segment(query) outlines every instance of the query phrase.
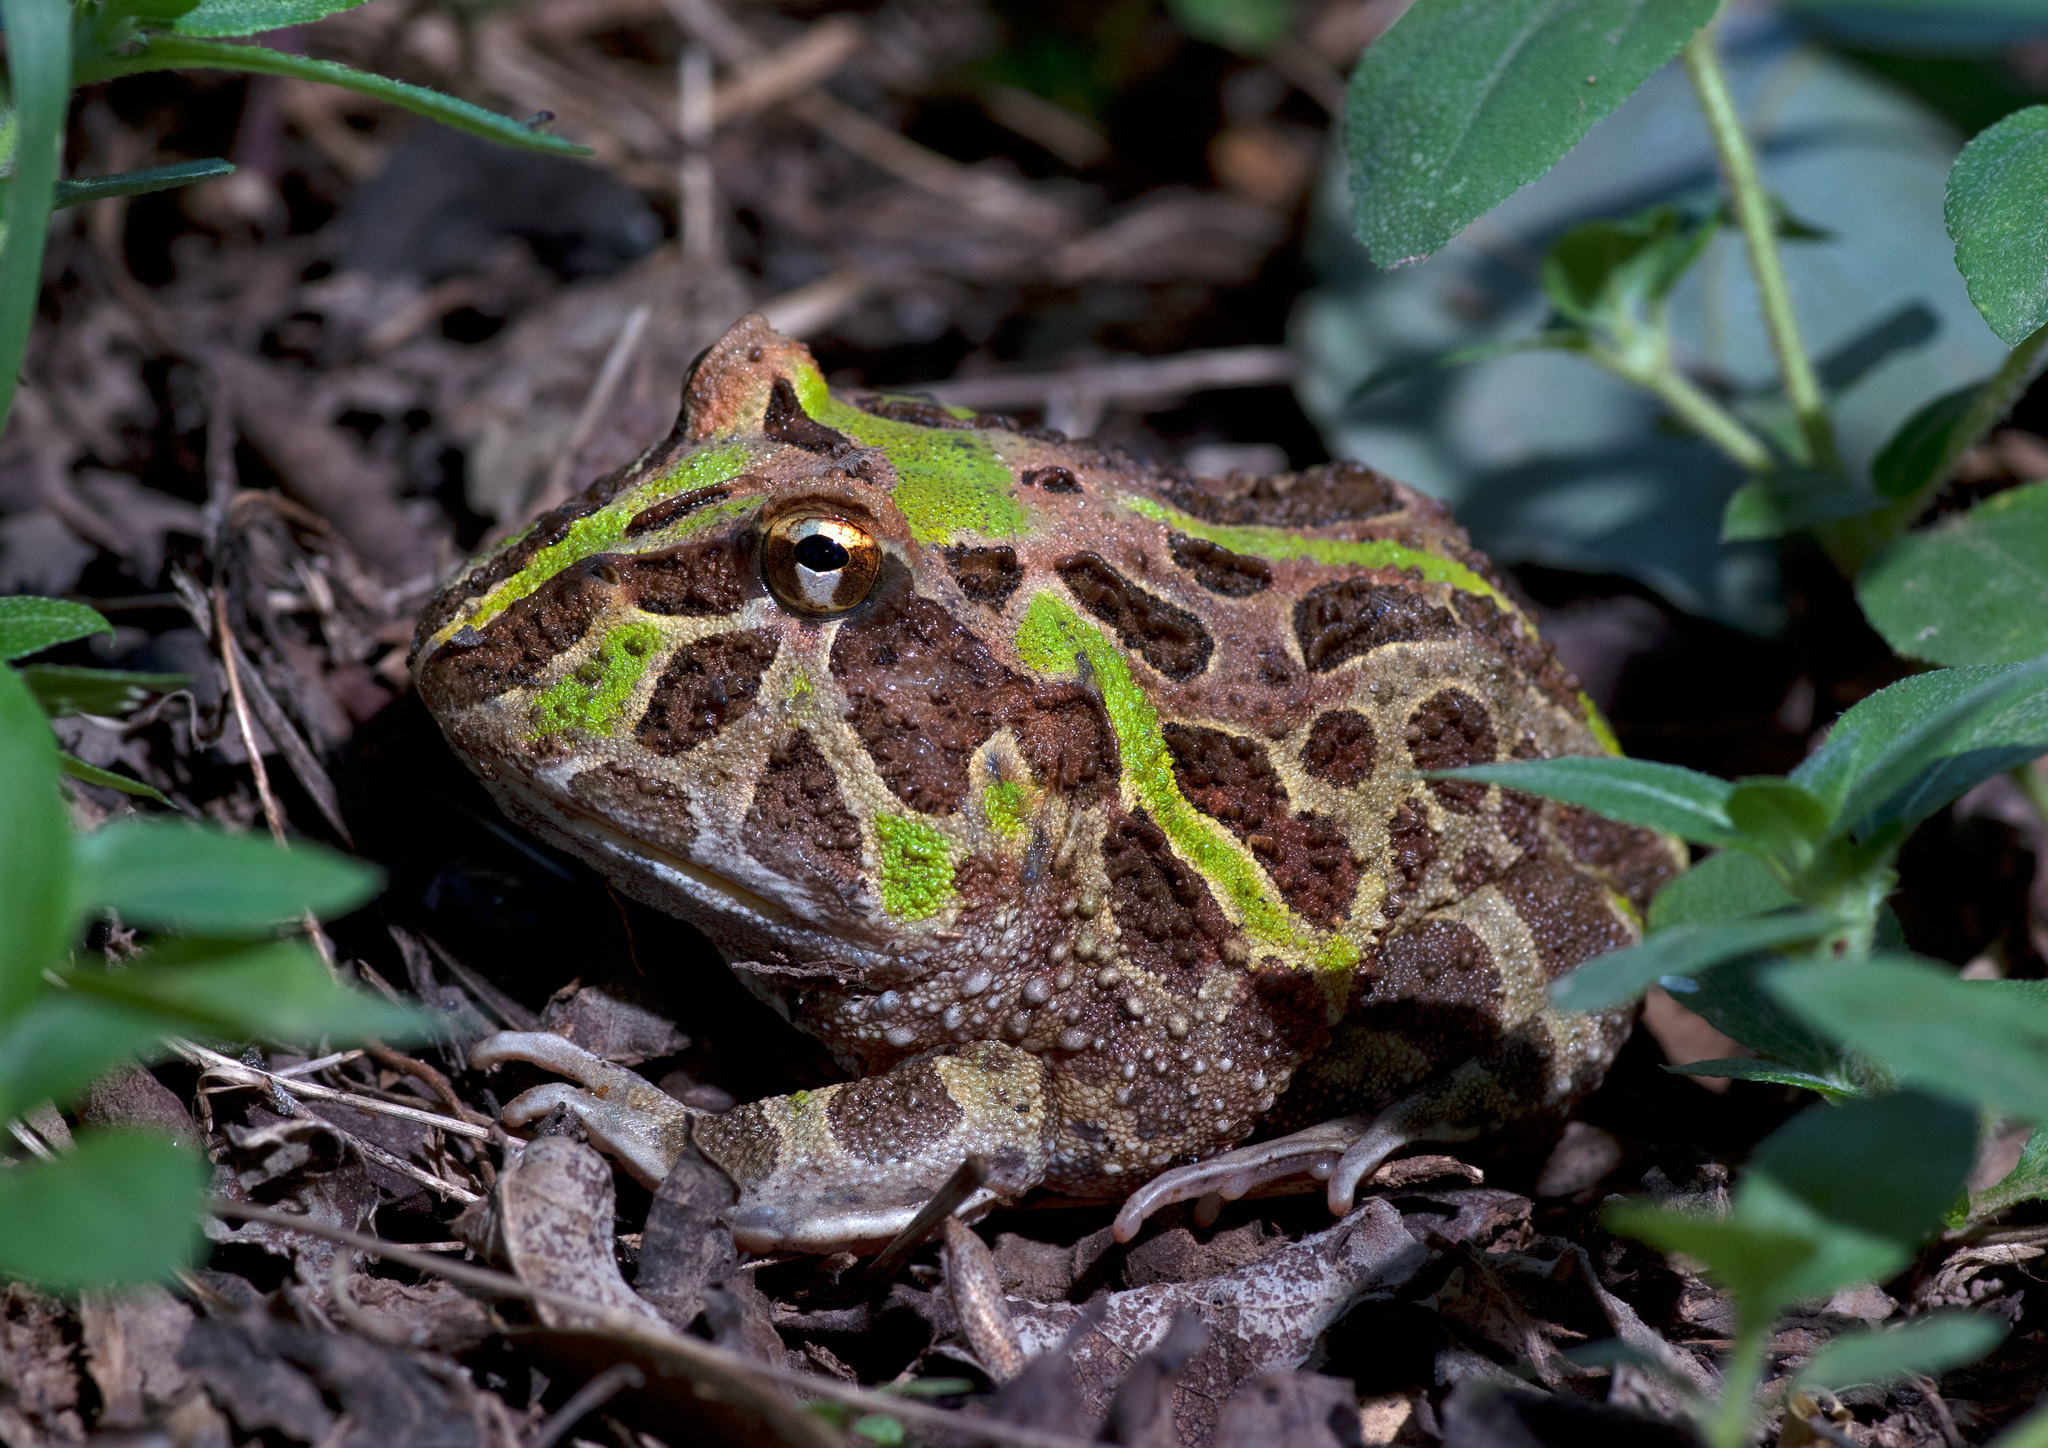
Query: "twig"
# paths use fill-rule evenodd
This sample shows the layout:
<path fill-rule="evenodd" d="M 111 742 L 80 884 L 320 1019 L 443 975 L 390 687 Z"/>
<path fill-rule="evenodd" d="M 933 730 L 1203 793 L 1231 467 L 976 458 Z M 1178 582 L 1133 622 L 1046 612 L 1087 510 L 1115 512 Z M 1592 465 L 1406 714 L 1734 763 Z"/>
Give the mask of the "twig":
<path fill-rule="evenodd" d="M 987 1158 L 970 1155 L 926 1203 L 914 1217 L 857 1276 L 848 1299 L 862 1299 L 892 1278 L 916 1250 L 965 1202 L 986 1184 L 988 1173 Z"/>
<path fill-rule="evenodd" d="M 775 330 L 796 338 L 806 337 L 831 324 L 875 285 L 873 278 L 858 270 L 847 269 L 834 272 L 816 281 L 789 290 L 765 301 L 758 308 Z"/>
<path fill-rule="evenodd" d="M 681 216 L 681 250 L 687 262 L 708 266 L 720 253 L 716 204 L 716 180 L 708 151 L 714 126 L 712 56 L 702 45 L 685 46 L 678 63 L 678 107 L 682 152 L 679 174 L 679 208 Z"/>
<path fill-rule="evenodd" d="M 528 512 L 539 512 L 554 507 L 568 496 L 576 461 L 611 402 L 639 346 L 652 314 L 652 306 L 642 303 L 629 314 L 604 361 L 540 496 L 529 505 Z"/>
<path fill-rule="evenodd" d="M 462 1262 L 451 1262 L 374 1237 L 253 1203 L 214 1198 L 209 1207 L 216 1215 L 265 1223 L 327 1239 L 421 1272 L 432 1273 L 486 1294 L 553 1306 L 593 1321 L 611 1336 L 678 1364 L 691 1377 L 715 1377 L 727 1383 L 737 1379 L 769 1380 L 788 1388 L 918 1426 L 1018 1448 L 1089 1448 L 1083 1440 L 1034 1428 L 970 1418 L 912 1400 L 889 1395 L 753 1359 L 677 1333 L 644 1318 L 555 1289 L 529 1285 L 508 1274 Z"/>
<path fill-rule="evenodd" d="M 488 1119 L 462 1101 L 444 1073 L 426 1062 L 406 1055 L 380 1042 L 370 1041 L 363 1052 L 382 1065 L 415 1079 L 427 1086 L 451 1113 L 474 1124 L 489 1125 Z"/>
<path fill-rule="evenodd" d="M 480 1141 L 492 1140 L 493 1131 L 466 1121 L 392 1103 L 293 1077 L 286 1077 L 238 1061 L 190 1041 L 172 1036 L 166 1041 L 183 1059 L 238 1088 L 279 1089 L 294 1097 L 311 1100 L 332 1100 L 365 1112 L 396 1117 Z"/>
<path fill-rule="evenodd" d="M 262 752 L 255 739 L 249 707 L 236 661 L 236 650 L 229 626 L 224 590 L 217 580 L 212 591 L 212 598 L 216 636 L 215 641 L 224 670 L 234 712 L 263 812 L 274 841 L 282 848 L 286 839 L 282 816 L 272 792 Z"/>
<path fill-rule="evenodd" d="M 764 108 L 785 102 L 795 96 L 820 84 L 858 52 L 864 37 L 861 25 L 850 16 L 831 16 L 808 27 L 799 37 L 738 69 L 732 80 L 717 89 L 712 105 L 711 125 L 716 128 Z"/>
<path fill-rule="evenodd" d="M 334 1133 L 367 1159 L 418 1182 L 431 1190 L 466 1204 L 482 1200 L 481 1195 L 447 1181 L 369 1141 L 308 1107 L 302 1107 L 304 1114 Z"/>
<path fill-rule="evenodd" d="M 645 1378 L 638 1368 L 629 1363 L 615 1363 L 592 1377 L 554 1414 L 544 1422 L 526 1448 L 551 1448 L 580 1421 L 608 1401 L 622 1389 L 637 1389 L 644 1386 Z"/>
<path fill-rule="evenodd" d="M 539 1017 L 455 957 L 430 936 L 419 936 L 434 955 L 457 979 L 460 984 L 486 1009 L 496 1016 L 501 1024 L 518 1031 L 531 1031 L 538 1028 Z"/>
<path fill-rule="evenodd" d="M 1042 407 L 1051 397 L 1069 391 L 1113 401 L 1176 396 L 1199 391 L 1282 385 L 1292 380 L 1299 368 L 1299 358 L 1288 348 L 1249 346 L 1188 352 L 1167 356 L 1094 364 L 1051 373 L 1014 373 L 955 379 L 918 387 L 943 404 L 979 408 L 1002 407 Z"/>

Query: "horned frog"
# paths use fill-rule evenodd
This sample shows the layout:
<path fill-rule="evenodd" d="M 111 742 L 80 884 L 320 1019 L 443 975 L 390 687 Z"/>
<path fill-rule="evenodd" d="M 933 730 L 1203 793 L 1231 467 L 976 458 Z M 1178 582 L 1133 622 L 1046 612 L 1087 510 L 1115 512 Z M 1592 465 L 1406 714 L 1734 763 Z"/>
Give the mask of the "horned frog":
<path fill-rule="evenodd" d="M 511 1125 L 566 1105 L 637 1178 L 657 1183 L 691 1139 L 738 1184 L 734 1236 L 751 1251 L 875 1246 L 899 1230 L 970 1155 L 987 1164 L 969 1213 L 1043 1187 L 1070 1199 L 1127 1201 L 1115 1225 L 1124 1239 L 1167 1201 L 1234 1196 L 1289 1176 L 1323 1177 L 1336 1211 L 1393 1150 L 1559 1113 L 1599 1081 L 1628 1029 L 1624 1015 L 1560 1015 L 1544 986 L 1580 961 L 1636 940 L 1640 907 L 1682 863 L 1670 841 L 1486 785 L 1420 775 L 1469 762 L 1614 751 L 1612 736 L 1496 573 L 1437 503 L 1354 463 L 1214 483 L 1011 421 L 884 393 L 831 394 L 808 350 L 749 315 L 698 360 L 670 436 L 473 564 L 424 611 L 414 676 L 448 739 L 514 820 L 590 863 L 627 893 L 703 928 L 750 988 L 824 1043 L 856 1080 L 709 1114 L 693 1113 L 637 1076 L 544 1033 L 498 1035 L 477 1047 L 476 1064 L 531 1060 L 567 1077 L 510 1103 Z"/>

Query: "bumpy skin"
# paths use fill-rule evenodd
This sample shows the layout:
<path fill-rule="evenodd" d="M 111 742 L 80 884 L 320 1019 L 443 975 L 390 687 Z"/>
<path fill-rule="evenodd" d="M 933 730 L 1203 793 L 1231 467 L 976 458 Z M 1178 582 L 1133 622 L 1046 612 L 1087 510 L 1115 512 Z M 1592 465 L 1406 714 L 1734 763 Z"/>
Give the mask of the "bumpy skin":
<path fill-rule="evenodd" d="M 1499 759 L 1601 752 L 1605 726 L 1442 506 L 1356 464 L 1222 484 L 1156 470 L 1055 434 L 896 397 L 829 395 L 808 351 L 748 317 L 699 361 L 671 437 L 474 565 L 429 606 L 419 627 L 415 676 L 448 737 L 514 819 L 591 862 L 628 892 L 703 927 L 746 981 L 865 1079 L 696 1120 L 696 1139 L 740 1184 L 743 1243 L 814 1250 L 886 1239 L 972 1151 L 992 1163 L 985 1203 L 1038 1187 L 1104 1200 L 1253 1137 L 1352 1113 L 1382 1113 L 1388 1140 L 1455 1139 L 1567 1105 L 1599 1080 L 1627 1028 L 1623 1018 L 1558 1015 L 1543 986 L 1581 960 L 1634 940 L 1638 909 L 1680 863 L 1668 841 L 1486 786 L 1418 779 L 1417 771 Z M 761 537 L 775 520 L 806 512 L 853 521 L 880 541 L 881 566 L 865 602 L 833 617 L 792 612 L 764 586 Z M 684 1114 L 626 1072 L 514 1039 L 479 1059 L 543 1058 L 587 1088 L 552 1087 L 522 1115 L 567 1100 L 645 1177 L 657 1177 L 684 1140 Z"/>

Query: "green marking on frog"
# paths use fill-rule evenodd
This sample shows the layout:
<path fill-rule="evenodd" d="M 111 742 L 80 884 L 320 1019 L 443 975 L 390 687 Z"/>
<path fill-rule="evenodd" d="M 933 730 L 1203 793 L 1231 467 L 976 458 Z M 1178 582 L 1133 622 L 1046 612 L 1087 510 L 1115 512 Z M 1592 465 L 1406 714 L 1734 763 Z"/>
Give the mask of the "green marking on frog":
<path fill-rule="evenodd" d="M 1357 964 L 1361 953 L 1355 942 L 1341 935 L 1331 937 L 1317 954 L 1315 961 L 1316 968 L 1325 971 L 1349 971 Z"/>
<path fill-rule="evenodd" d="M 869 414 L 831 396 L 821 373 L 811 367 L 796 367 L 795 391 L 808 416 L 886 454 L 900 479 L 893 496 L 918 544 L 942 546 L 964 532 L 994 538 L 1017 536 L 1029 526 L 1025 507 L 1014 495 L 1014 479 L 1008 467 L 996 457 L 986 434 L 980 431 L 925 427 Z"/>
<path fill-rule="evenodd" d="M 1210 524 L 1147 498 L 1125 497 L 1118 499 L 1126 509 L 1181 532 L 1239 553 L 1272 561 L 1307 559 L 1327 566 L 1372 568 L 1393 567 L 1413 570 L 1424 578 L 1491 599 L 1506 613 L 1520 612 L 1508 597 L 1473 569 L 1446 556 L 1386 540 L 1341 540 L 1307 536 L 1287 529 L 1263 526 Z"/>
<path fill-rule="evenodd" d="M 1024 830 L 1029 814 L 1029 798 L 1024 788 L 1014 780 L 999 780 L 988 783 L 983 792 L 983 810 L 989 822 L 998 832 L 1007 836 L 1016 836 Z"/>
<path fill-rule="evenodd" d="M 613 627 L 605 633 L 594 653 L 534 699 L 532 714 L 535 737 L 572 729 L 603 735 L 612 733 L 663 639 L 659 625 L 644 620 Z"/>
<path fill-rule="evenodd" d="M 1589 695 L 1582 689 L 1578 695 L 1588 727 L 1601 747 L 1610 755 L 1619 757 L 1624 755 L 1624 751 L 1608 720 Z"/>
<path fill-rule="evenodd" d="M 1248 935 L 1282 947 L 1305 944 L 1284 905 L 1255 865 L 1209 817 L 1196 810 L 1180 791 L 1156 709 L 1133 678 L 1123 651 L 1106 636 L 1051 593 L 1041 592 L 1031 599 L 1015 640 L 1024 664 L 1042 674 L 1064 675 L 1080 670 L 1083 658 L 1093 675 L 1117 738 L 1124 778 L 1174 846 L 1209 880 L 1219 885 L 1236 907 Z"/>
<path fill-rule="evenodd" d="M 947 838 L 925 821 L 904 816 L 880 814 L 875 817 L 875 828 L 881 852 L 880 891 L 885 912 L 896 919 L 919 920 L 934 914 L 953 893 L 953 869 Z"/>
<path fill-rule="evenodd" d="M 730 480 L 744 470 L 750 454 L 743 444 L 732 443 L 701 449 L 683 459 L 673 468 L 616 497 L 596 511 L 572 522 L 563 538 L 535 553 L 522 569 L 495 587 L 481 602 L 475 613 L 451 622 L 432 641 L 437 646 L 465 624 L 480 631 L 507 608 L 568 567 L 584 559 L 617 547 L 625 538 L 625 530 L 633 517 L 663 495 L 713 486 Z M 699 508 L 646 539 L 665 545 L 677 541 L 755 506 L 755 498 L 731 498 Z M 523 532 L 505 545 L 514 545 Z"/>

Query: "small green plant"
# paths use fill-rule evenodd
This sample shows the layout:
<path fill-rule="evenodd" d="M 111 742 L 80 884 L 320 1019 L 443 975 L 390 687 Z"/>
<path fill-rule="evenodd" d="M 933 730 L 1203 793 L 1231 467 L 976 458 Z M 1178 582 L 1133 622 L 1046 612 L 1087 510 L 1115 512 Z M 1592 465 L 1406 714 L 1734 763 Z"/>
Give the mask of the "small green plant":
<path fill-rule="evenodd" d="M 68 601 L 29 596 L 0 597 L 0 668 L 11 668 L 51 718 L 80 714 L 120 717 L 148 700 L 151 696 L 182 688 L 190 681 L 182 674 L 140 672 L 48 663 L 19 664 L 18 660 L 64 643 L 113 632 L 111 625 L 94 609 Z M 59 768 L 72 778 L 165 803 L 163 794 L 148 784 L 90 764 L 68 753 L 59 753 Z"/>
<path fill-rule="evenodd" d="M 10 108 L 0 122 L 0 164 L 12 164 L 5 194 L 5 236 L 0 242 L 0 427 L 8 415 L 36 309 L 46 235 L 52 209 L 107 197 L 161 190 L 233 171 L 221 158 L 94 178 L 62 179 L 62 149 L 71 92 L 79 86 L 153 70 L 212 69 L 276 75 L 333 84 L 393 104 L 447 125 L 511 145 L 563 154 L 589 154 L 584 148 L 446 94 L 328 62 L 255 45 L 232 43 L 230 39 L 301 24 L 352 8 L 365 0 L 0 0 L 6 34 Z"/>
<path fill-rule="evenodd" d="M 0 1123 L 70 1103 L 91 1081 L 125 1062 L 150 1059 L 171 1035 L 237 1042 L 418 1036 L 428 1021 L 423 1015 L 341 985 L 306 943 L 280 934 L 306 917 L 350 910 L 376 893 L 379 875 L 369 866 L 314 847 L 279 849 L 267 841 L 161 818 L 128 819 L 74 835 L 60 791 L 61 759 L 44 712 L 52 699 L 101 701 L 130 683 L 0 668 Z M 81 1130 L 73 1150 L 0 1168 L 0 1274 L 63 1290 L 157 1279 L 192 1259 L 208 1175 L 193 1145 L 142 1131 Z M 48 600 L 0 600 L 0 653 L 25 654 L 107 626 L 93 611 Z M 87 927 L 98 920 L 122 927 L 101 951 L 79 949 Z"/>

